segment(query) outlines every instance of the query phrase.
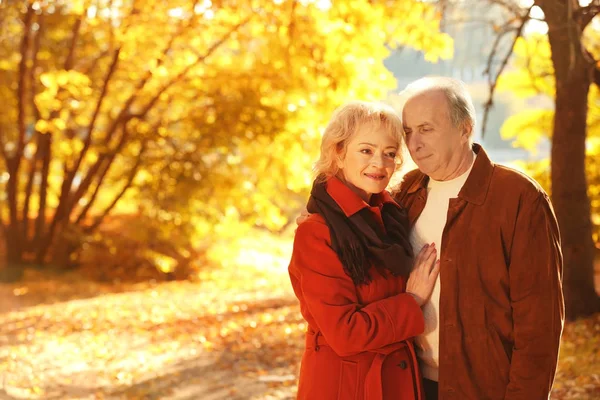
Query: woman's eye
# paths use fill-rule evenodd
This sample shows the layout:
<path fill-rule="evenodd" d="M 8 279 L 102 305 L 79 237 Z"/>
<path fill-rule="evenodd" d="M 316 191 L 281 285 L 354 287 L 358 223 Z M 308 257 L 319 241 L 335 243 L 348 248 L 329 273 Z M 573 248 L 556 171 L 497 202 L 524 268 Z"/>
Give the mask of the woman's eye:
<path fill-rule="evenodd" d="M 363 149 L 359 151 L 362 153 L 365 154 L 371 154 L 371 150 L 369 149 Z"/>
<path fill-rule="evenodd" d="M 396 153 L 394 152 L 391 152 L 387 153 L 387 155 L 388 157 L 394 159 L 392 158 L 396 158 Z"/>

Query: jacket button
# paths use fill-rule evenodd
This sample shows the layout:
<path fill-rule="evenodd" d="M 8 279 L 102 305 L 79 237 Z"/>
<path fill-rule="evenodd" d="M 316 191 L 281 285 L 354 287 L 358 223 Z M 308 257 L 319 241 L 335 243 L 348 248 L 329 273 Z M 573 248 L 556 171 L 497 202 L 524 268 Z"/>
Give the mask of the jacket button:
<path fill-rule="evenodd" d="M 320 346 L 318 345 L 316 346 L 315 347 L 315 351 L 317 351 L 317 353 L 320 349 Z"/>
<path fill-rule="evenodd" d="M 407 362 L 403 360 L 404 361 L 402 361 L 398 364 L 398 368 L 399 367 L 402 369 L 406 369 L 407 367 Z"/>

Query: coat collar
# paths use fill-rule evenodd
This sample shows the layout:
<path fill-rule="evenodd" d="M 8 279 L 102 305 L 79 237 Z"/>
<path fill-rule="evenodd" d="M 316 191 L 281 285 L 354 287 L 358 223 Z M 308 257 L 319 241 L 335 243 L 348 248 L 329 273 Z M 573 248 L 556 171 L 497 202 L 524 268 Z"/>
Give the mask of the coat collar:
<path fill-rule="evenodd" d="M 372 195 L 371 204 L 367 203 L 362 199 L 337 177 L 331 177 L 326 183 L 326 188 L 327 192 L 340 207 L 347 217 L 351 216 L 364 208 L 379 207 L 387 203 L 397 204 L 386 190 L 380 193 Z"/>
<path fill-rule="evenodd" d="M 465 183 L 459 193 L 458 197 L 476 205 L 480 205 L 484 203 L 491 181 L 494 168 L 494 164 L 489 158 L 480 144 L 473 144 L 472 149 L 477 155 L 472 169 Z M 414 193 L 423 188 L 426 188 L 429 180 L 428 176 L 419 172 L 418 176 L 406 191 L 410 194 Z"/>

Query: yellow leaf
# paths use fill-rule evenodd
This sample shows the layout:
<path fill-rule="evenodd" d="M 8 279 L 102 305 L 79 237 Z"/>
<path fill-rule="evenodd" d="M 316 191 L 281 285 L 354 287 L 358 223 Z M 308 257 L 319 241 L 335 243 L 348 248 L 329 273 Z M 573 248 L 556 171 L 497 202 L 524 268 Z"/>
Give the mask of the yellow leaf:
<path fill-rule="evenodd" d="M 41 133 L 47 133 L 49 128 L 49 125 L 47 121 L 43 120 L 38 120 L 35 125 L 36 132 L 37 131 Z"/>

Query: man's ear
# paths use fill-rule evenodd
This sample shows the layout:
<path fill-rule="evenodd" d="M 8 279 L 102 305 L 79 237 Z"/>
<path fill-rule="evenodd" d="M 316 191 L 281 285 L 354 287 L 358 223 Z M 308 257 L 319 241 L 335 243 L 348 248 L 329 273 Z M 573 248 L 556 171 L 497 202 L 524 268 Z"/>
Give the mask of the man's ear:
<path fill-rule="evenodd" d="M 468 142 L 470 139 L 473 133 L 473 129 L 472 125 L 466 122 L 465 122 L 461 124 L 461 139 L 465 141 L 463 142 Z"/>

